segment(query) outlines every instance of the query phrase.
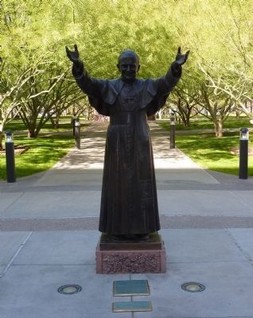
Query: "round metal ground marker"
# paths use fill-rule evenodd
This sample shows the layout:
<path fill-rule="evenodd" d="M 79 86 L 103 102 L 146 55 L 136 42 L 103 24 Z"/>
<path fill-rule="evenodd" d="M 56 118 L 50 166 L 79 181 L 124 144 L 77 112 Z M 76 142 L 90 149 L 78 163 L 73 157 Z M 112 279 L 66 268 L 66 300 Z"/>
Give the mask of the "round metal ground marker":
<path fill-rule="evenodd" d="M 64 285 L 58 288 L 58 292 L 61 294 L 70 295 L 75 294 L 81 291 L 82 289 L 83 288 L 79 285 L 75 284 L 67 284 L 69 285 Z"/>
<path fill-rule="evenodd" d="M 187 282 L 183 284 L 182 283 L 181 288 L 184 290 L 188 292 L 200 292 L 204 291 L 206 287 L 202 284 L 195 282 Z"/>

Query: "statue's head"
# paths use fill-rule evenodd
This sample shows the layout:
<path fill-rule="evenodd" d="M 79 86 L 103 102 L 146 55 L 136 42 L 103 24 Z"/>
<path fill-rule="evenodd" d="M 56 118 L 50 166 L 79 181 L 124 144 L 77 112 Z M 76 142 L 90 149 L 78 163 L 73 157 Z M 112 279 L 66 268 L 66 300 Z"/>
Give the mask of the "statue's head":
<path fill-rule="evenodd" d="M 138 56 L 134 51 L 130 50 L 125 50 L 119 55 L 117 67 L 121 73 L 121 76 L 122 80 L 130 82 L 131 81 L 135 80 L 135 79 L 140 67 L 139 61 L 139 57 Z"/>

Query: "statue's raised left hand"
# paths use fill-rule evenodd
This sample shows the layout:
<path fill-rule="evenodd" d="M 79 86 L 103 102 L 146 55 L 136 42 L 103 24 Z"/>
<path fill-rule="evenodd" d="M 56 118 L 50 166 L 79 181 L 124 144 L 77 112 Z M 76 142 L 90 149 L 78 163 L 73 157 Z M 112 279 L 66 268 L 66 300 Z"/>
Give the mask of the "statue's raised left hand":
<path fill-rule="evenodd" d="M 71 51 L 66 45 L 65 49 L 66 47 L 66 52 L 67 56 L 70 60 L 72 62 L 75 64 L 75 63 L 79 63 L 80 62 L 80 58 L 78 57 L 80 57 L 78 49 L 76 43 L 74 46 L 74 51 Z"/>

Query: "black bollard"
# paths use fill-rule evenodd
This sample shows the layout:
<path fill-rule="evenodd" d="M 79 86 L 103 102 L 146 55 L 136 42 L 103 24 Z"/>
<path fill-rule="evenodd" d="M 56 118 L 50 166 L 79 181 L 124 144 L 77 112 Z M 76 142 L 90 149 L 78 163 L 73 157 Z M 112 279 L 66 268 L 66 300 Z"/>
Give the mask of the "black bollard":
<path fill-rule="evenodd" d="M 170 119 L 170 149 L 174 149 L 175 147 L 175 116 L 174 112 L 171 112 Z"/>
<path fill-rule="evenodd" d="M 75 136 L 75 123 L 76 119 L 75 114 L 71 119 L 71 123 L 73 136 Z"/>
<path fill-rule="evenodd" d="M 80 149 L 80 122 L 78 117 L 76 120 L 75 118 L 75 132 L 74 136 L 75 138 L 75 142 L 76 148 Z"/>
<path fill-rule="evenodd" d="M 6 161 L 6 170 L 7 182 L 9 183 L 16 182 L 15 165 L 15 155 L 14 148 L 13 135 L 11 131 L 7 131 L 5 134 L 5 143 Z"/>
<path fill-rule="evenodd" d="M 248 177 L 248 145 L 249 133 L 247 128 L 241 128 L 240 131 L 240 144 L 239 163 L 239 178 L 242 179 L 247 179 Z"/>

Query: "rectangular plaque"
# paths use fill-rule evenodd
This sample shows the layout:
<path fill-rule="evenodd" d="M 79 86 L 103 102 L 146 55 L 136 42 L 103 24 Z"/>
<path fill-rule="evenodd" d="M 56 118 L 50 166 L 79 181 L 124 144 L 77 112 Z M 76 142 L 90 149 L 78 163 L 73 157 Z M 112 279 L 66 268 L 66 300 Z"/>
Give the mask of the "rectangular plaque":
<path fill-rule="evenodd" d="M 122 280 L 120 281 L 114 281 L 113 284 L 113 296 L 146 296 L 150 295 L 150 291 L 148 281 L 146 280 Z"/>
<path fill-rule="evenodd" d="M 112 305 L 112 311 L 117 313 L 118 312 L 145 312 L 152 311 L 152 305 L 150 301 L 127 301 L 123 302 L 114 302 Z"/>

